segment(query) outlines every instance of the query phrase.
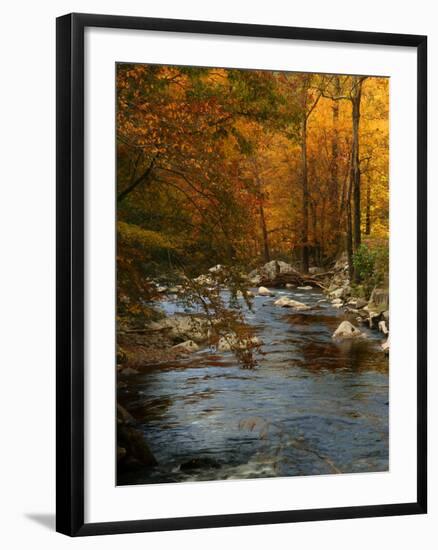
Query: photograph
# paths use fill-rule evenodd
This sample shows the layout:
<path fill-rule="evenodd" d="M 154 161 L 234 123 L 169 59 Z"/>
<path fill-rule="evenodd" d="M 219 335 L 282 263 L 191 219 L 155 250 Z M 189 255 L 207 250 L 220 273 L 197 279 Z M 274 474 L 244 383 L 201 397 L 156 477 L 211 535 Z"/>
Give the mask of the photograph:
<path fill-rule="evenodd" d="M 389 157 L 390 77 L 366 75 L 331 74 L 117 62 L 115 67 L 116 125 L 116 312 L 117 447 L 115 451 L 117 485 L 129 485 L 381 472 L 389 471 L 389 200 L 390 196 Z"/>

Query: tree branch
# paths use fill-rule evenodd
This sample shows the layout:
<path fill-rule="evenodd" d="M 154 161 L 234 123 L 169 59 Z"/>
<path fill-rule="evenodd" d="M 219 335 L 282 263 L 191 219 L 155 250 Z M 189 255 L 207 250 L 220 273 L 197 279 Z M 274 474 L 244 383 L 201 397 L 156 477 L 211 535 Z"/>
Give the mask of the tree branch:
<path fill-rule="evenodd" d="M 129 194 L 139 185 L 150 177 L 151 173 L 152 172 L 157 155 L 152 159 L 152 160 L 149 166 L 144 173 L 136 179 L 123 191 L 119 194 L 117 198 L 117 202 L 121 202 Z"/>

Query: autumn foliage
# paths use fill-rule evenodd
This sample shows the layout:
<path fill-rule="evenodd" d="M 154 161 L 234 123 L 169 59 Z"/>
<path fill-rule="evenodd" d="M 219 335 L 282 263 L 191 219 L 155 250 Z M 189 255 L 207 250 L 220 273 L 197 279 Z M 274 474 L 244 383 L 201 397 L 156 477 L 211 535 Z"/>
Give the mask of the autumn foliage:
<path fill-rule="evenodd" d="M 245 271 L 272 259 L 285 259 L 307 271 L 310 266 L 328 267 L 343 251 L 348 255 L 352 277 L 356 279 L 354 255 L 360 246 L 387 247 L 389 195 L 388 140 L 389 80 L 385 78 L 209 68 L 178 67 L 137 64 L 117 64 L 117 144 L 118 274 L 119 297 L 145 298 L 153 292 L 148 280 L 165 276 L 169 279 L 178 271 L 194 277 L 216 264 L 243 266 Z"/>

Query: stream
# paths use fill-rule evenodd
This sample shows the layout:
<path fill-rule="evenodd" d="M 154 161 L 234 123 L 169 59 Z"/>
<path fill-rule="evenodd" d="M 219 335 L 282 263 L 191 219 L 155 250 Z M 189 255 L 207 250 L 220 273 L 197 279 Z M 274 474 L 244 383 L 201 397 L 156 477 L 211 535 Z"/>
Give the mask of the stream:
<path fill-rule="evenodd" d="M 383 335 L 361 326 L 368 338 L 356 341 L 334 342 L 331 336 L 341 321 L 347 318 L 343 310 L 334 308 L 319 290 L 273 289 L 277 297 L 285 295 L 312 306 L 312 310 L 299 312 L 273 305 L 275 298 L 256 296 L 252 311 L 245 314 L 247 322 L 253 325 L 263 344 L 256 369 L 242 369 L 231 352 L 217 353 L 208 348 L 172 362 L 152 366 L 148 372 L 131 376 L 121 395 L 125 404 L 140 421 L 140 427 L 160 466 L 124 473 L 118 479 L 118 485 L 169 482 L 387 471 L 388 467 L 388 359 L 380 349 Z M 176 300 L 161 301 L 161 306 L 168 315 L 185 310 Z"/>

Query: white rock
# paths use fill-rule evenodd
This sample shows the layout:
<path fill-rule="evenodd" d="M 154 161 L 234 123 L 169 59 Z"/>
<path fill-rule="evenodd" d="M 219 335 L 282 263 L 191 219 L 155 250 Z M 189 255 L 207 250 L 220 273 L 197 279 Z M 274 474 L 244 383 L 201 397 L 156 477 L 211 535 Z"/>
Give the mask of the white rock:
<path fill-rule="evenodd" d="M 338 288 L 334 290 L 330 293 L 330 294 L 332 298 L 342 298 L 344 294 L 344 288 Z"/>
<path fill-rule="evenodd" d="M 261 340 L 255 336 L 248 339 L 239 340 L 236 334 L 230 333 L 220 338 L 218 342 L 217 347 L 218 351 L 222 352 L 226 351 L 230 351 L 234 349 L 245 349 L 252 346 L 256 346 L 261 344 Z"/>
<path fill-rule="evenodd" d="M 149 324 L 149 328 L 153 330 L 161 330 L 165 329 L 169 330 L 171 335 L 176 338 L 187 338 L 187 340 L 193 340 L 196 342 L 203 342 L 208 338 L 209 328 L 209 324 L 206 318 L 199 317 L 192 315 L 175 314 L 159 321 Z"/>
<path fill-rule="evenodd" d="M 261 286 L 258 290 L 258 294 L 261 296 L 274 296 L 274 293 L 269 290 L 268 288 Z"/>
<path fill-rule="evenodd" d="M 332 336 L 333 339 L 339 339 L 339 340 L 355 338 L 359 338 L 365 335 L 357 328 L 348 321 L 343 321 L 338 327 Z"/>
<path fill-rule="evenodd" d="M 274 279 L 277 275 L 277 274 L 281 274 L 290 273 L 295 271 L 293 267 L 289 264 L 283 261 L 272 260 L 264 265 L 259 271 L 261 275 L 266 277 L 270 279 Z"/>
<path fill-rule="evenodd" d="M 294 285 L 289 283 L 288 282 L 285 286 L 285 288 L 292 289 L 290 288 L 294 288 Z"/>
<path fill-rule="evenodd" d="M 172 347 L 173 350 L 182 351 L 190 353 L 192 353 L 199 350 L 199 346 L 192 340 L 188 340 L 188 341 L 183 342 Z"/>
<path fill-rule="evenodd" d="M 390 347 L 389 338 L 386 341 L 381 344 L 381 349 L 386 353 L 384 354 L 389 354 Z"/>
<path fill-rule="evenodd" d="M 367 305 L 367 301 L 362 298 L 352 298 L 346 303 L 349 305 L 357 309 L 360 309 L 366 306 Z"/>
<path fill-rule="evenodd" d="M 374 311 L 369 311 L 368 323 L 370 328 L 373 328 L 374 322 L 375 319 L 381 316 L 380 315 L 380 314 Z"/>
<path fill-rule="evenodd" d="M 195 282 L 202 285 L 212 285 L 214 281 L 213 280 L 210 276 L 203 274 L 194 279 Z"/>
<path fill-rule="evenodd" d="M 341 299 L 340 298 L 336 298 L 334 299 L 330 302 L 334 305 L 338 304 L 342 304 L 343 303 Z"/>
<path fill-rule="evenodd" d="M 208 269 L 210 270 L 207 270 L 211 273 L 214 273 L 222 270 L 223 268 L 224 267 L 220 264 L 218 264 L 214 266 Z"/>
<path fill-rule="evenodd" d="M 274 305 L 281 307 L 287 307 L 294 308 L 298 310 L 310 310 L 311 308 L 305 304 L 301 302 L 292 299 L 286 296 L 284 296 L 274 301 Z"/>
<path fill-rule="evenodd" d="M 379 331 L 386 335 L 390 332 L 389 331 L 384 320 L 383 320 L 378 323 L 378 327 Z"/>
<path fill-rule="evenodd" d="M 304 286 L 298 286 L 297 288 L 301 290 L 312 290 L 313 288 L 312 286 L 308 285 Z"/>

